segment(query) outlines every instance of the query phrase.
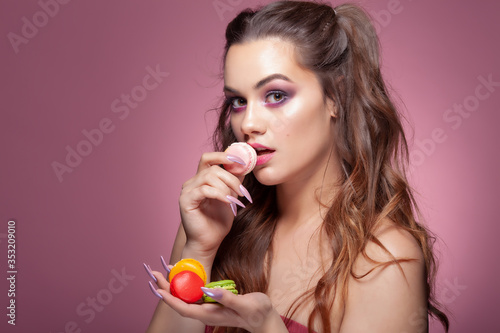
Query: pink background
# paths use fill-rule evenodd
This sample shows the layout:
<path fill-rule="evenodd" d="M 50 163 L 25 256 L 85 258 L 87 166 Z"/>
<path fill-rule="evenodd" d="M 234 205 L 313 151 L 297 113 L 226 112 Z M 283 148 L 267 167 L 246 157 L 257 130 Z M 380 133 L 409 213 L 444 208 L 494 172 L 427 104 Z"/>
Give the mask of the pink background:
<path fill-rule="evenodd" d="M 75 1 L 49 8 L 53 17 L 41 14 L 42 4 L 55 1 L 6 1 L 0 2 L 1 71 L 0 166 L 0 309 L 1 332 L 142 332 L 146 328 L 157 301 L 148 288 L 143 261 L 160 270 L 160 254 L 168 258 L 179 219 L 177 199 L 183 182 L 193 175 L 201 153 L 210 149 L 209 135 L 213 127 L 214 113 L 209 111 L 221 95 L 221 82 L 218 78 L 225 25 L 241 9 L 268 1 L 217 0 L 213 1 Z M 499 170 L 498 137 L 500 86 L 481 87 L 480 77 L 500 83 L 499 1 L 366 0 L 360 2 L 379 22 L 385 76 L 404 104 L 413 131 L 408 132 L 412 143 L 412 176 L 427 224 L 438 235 L 441 267 L 438 279 L 438 296 L 451 312 L 452 332 L 489 332 L 500 331 L 499 310 L 498 220 L 493 213 L 498 209 Z M 66 147 L 85 149 L 83 130 L 94 130 L 107 118 L 112 129 L 70 173 L 64 173 L 60 182 L 51 165 L 55 161 L 65 165 Z M 16 219 L 16 326 L 7 325 L 7 221 Z M 23 35 L 24 18 L 41 26 L 15 48 L 7 34 Z M 117 101 L 120 112 L 113 112 L 112 101 L 132 92 L 140 100 L 125 118 L 124 103 Z M 148 67 L 170 73 L 159 82 L 147 81 L 150 91 L 141 88 Z M 463 103 L 470 110 L 459 116 L 446 110 Z M 213 4 L 225 5 L 225 12 L 218 13 Z M 433 332 L 443 331 L 433 324 Z M 97 298 L 95 311 L 90 305 Z M 114 276 L 125 274 L 120 281 Z"/>

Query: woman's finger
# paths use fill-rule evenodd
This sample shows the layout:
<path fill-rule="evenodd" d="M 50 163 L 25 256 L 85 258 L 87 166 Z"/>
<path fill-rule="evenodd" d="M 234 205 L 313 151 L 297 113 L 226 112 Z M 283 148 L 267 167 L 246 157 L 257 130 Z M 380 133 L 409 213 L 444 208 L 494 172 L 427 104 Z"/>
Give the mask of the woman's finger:
<path fill-rule="evenodd" d="M 170 272 L 173 267 L 173 265 L 168 265 L 163 257 L 164 256 L 160 256 L 160 260 L 162 264 L 162 265 L 166 271 L 167 273 L 167 278 L 170 273 Z"/>
<path fill-rule="evenodd" d="M 167 287 L 168 282 L 167 281 L 163 275 L 163 274 L 157 271 L 153 271 L 149 265 L 144 263 L 143 264 L 143 265 L 148 275 L 154 282 L 155 283 L 162 288 Z M 167 284 L 164 283 L 166 282 Z"/>
<path fill-rule="evenodd" d="M 162 289 L 169 290 L 169 283 L 167 279 L 161 272 L 152 270 L 150 266 L 146 264 L 144 264 L 144 266 L 149 277 L 153 280 L 156 285 Z"/>
<path fill-rule="evenodd" d="M 153 285 L 151 281 L 148 281 L 149 286 L 151 290 L 154 295 L 161 299 L 163 299 L 163 297 Z"/>
<path fill-rule="evenodd" d="M 239 195 L 238 188 L 239 184 L 239 180 L 234 177 L 218 167 L 211 167 L 215 170 L 209 169 L 205 170 L 202 175 L 201 175 L 190 184 L 190 186 L 185 188 L 181 194 L 187 193 L 191 190 L 195 189 L 198 187 L 205 185 L 211 186 L 218 189 L 222 192 L 226 192 L 227 195 L 232 194 Z"/>
<path fill-rule="evenodd" d="M 244 163 L 242 160 L 235 156 L 229 155 L 223 152 L 209 152 L 203 154 L 200 159 L 197 172 L 215 165 L 228 164 L 236 163 L 239 164 Z"/>
<path fill-rule="evenodd" d="M 172 308 L 182 316 L 201 320 L 204 316 L 204 312 L 205 310 L 201 308 L 200 304 L 189 304 L 174 296 L 170 293 L 165 290 L 161 289 L 157 289 L 156 292 L 160 295 L 164 302 Z"/>
<path fill-rule="evenodd" d="M 215 300 L 220 304 L 232 309 L 238 313 L 247 313 L 251 310 L 251 301 L 248 300 L 249 296 L 243 298 L 242 295 L 236 295 L 231 291 L 220 288 L 208 288 L 202 287 L 202 291 L 208 296 Z"/>
<path fill-rule="evenodd" d="M 209 296 L 225 307 L 233 310 L 241 316 L 244 324 L 248 327 L 258 327 L 262 326 L 273 309 L 273 305 L 268 296 L 262 293 L 256 292 L 244 295 L 234 295 L 231 291 L 220 288 L 214 289 L 202 288 L 205 294 Z"/>
<path fill-rule="evenodd" d="M 240 179 L 223 169 L 218 166 L 212 166 L 209 168 L 205 169 L 192 178 L 184 184 L 182 189 L 183 193 L 189 192 L 191 190 L 202 185 L 210 185 L 221 189 L 228 188 L 229 190 L 228 194 L 242 196 L 244 196 L 251 199 L 250 195 L 246 189 L 242 187 Z"/>
<path fill-rule="evenodd" d="M 191 191 L 189 198 L 181 196 L 180 201 L 181 205 L 184 205 L 186 211 L 197 209 L 199 208 L 202 202 L 206 199 L 211 199 L 219 201 L 226 204 L 230 205 L 231 201 L 228 199 L 228 195 L 224 192 L 217 188 L 207 185 L 203 185 Z"/>

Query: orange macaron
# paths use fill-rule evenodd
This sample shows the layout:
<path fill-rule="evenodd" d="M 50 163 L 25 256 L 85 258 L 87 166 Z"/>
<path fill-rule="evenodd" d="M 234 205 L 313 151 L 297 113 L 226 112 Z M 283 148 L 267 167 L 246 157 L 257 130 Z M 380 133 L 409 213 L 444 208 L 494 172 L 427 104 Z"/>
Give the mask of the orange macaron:
<path fill-rule="evenodd" d="M 189 271 L 193 272 L 199 276 L 202 280 L 205 285 L 207 278 L 206 273 L 202 264 L 198 261 L 190 258 L 186 258 L 181 260 L 174 265 L 169 274 L 169 281 L 173 281 L 173 278 L 179 273 L 183 271 Z"/>

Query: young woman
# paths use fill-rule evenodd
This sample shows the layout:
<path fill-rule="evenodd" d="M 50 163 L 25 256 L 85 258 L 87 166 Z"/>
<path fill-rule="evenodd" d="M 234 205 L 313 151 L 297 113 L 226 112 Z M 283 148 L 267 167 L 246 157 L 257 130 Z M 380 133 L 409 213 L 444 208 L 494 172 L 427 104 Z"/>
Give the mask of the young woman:
<path fill-rule="evenodd" d="M 194 258 L 202 263 L 212 280 L 233 279 L 241 295 L 214 289 L 211 296 L 221 304 L 187 304 L 171 295 L 168 282 L 160 271 L 150 273 L 158 285 L 152 290 L 161 299 L 147 332 L 306 332 L 427 332 L 429 314 L 436 316 L 448 330 L 448 319 L 437 307 L 433 294 L 435 266 L 430 234 L 416 219 L 416 206 L 403 170 L 408 153 L 400 117 L 390 98 L 380 72 L 378 39 L 367 15 L 358 7 L 346 4 L 333 8 L 328 5 L 309 2 L 284 1 L 272 3 L 255 12 L 246 9 L 227 26 L 224 62 L 224 93 L 226 97 L 220 109 L 220 118 L 214 137 L 216 151 L 202 155 L 196 175 L 184 184 L 179 201 L 182 221 L 171 255 L 171 265 L 183 258 Z M 220 166 L 232 163 L 223 149 L 234 142 L 246 142 L 258 151 L 258 164 L 247 177 L 236 177 Z M 236 204 L 241 206 L 235 215 L 232 211 Z"/>

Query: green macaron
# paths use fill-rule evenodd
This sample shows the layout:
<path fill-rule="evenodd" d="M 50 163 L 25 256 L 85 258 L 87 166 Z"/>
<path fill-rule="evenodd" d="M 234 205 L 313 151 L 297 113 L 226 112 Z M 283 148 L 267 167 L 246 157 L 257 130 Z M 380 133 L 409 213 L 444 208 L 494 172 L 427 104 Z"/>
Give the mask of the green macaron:
<path fill-rule="evenodd" d="M 215 289 L 220 288 L 225 289 L 230 291 L 234 294 L 238 294 L 238 292 L 236 289 L 236 285 L 234 281 L 232 280 L 220 280 L 222 281 L 217 281 L 211 282 L 205 285 L 206 288 Z M 216 301 L 210 297 L 204 294 L 202 298 L 204 302 L 208 302 L 217 303 L 217 301 Z"/>

